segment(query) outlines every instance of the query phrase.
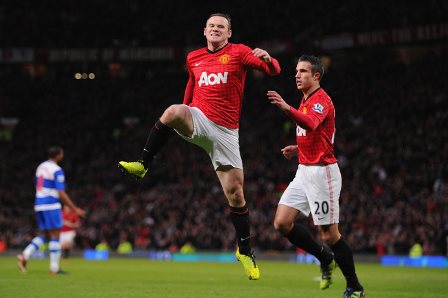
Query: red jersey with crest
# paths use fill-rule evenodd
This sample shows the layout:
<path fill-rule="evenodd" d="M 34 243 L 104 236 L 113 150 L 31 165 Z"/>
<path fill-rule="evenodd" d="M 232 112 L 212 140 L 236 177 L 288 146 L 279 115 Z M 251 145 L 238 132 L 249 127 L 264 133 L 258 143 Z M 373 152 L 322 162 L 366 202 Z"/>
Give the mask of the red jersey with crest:
<path fill-rule="evenodd" d="M 215 52 L 209 51 L 206 47 L 190 52 L 187 57 L 186 63 L 189 73 L 189 80 L 185 92 L 183 103 L 193 107 L 197 107 L 206 115 L 208 119 L 222 126 L 232 129 L 238 128 L 241 111 L 243 93 L 246 75 L 248 69 L 256 69 L 264 72 L 270 75 L 276 75 L 280 73 L 280 67 L 277 60 L 272 57 L 272 70 L 267 64 L 257 57 L 253 56 L 252 49 L 242 44 L 236 44 L 228 43 L 227 45 Z"/>
<path fill-rule="evenodd" d="M 317 120 L 319 124 L 314 131 L 308 131 L 297 125 L 296 135 L 296 139 L 298 146 L 298 162 L 305 165 L 326 164 L 336 163 L 337 161 L 334 155 L 335 118 L 335 110 L 331 99 L 327 93 L 321 88 L 317 88 L 307 99 L 303 98 L 298 110 L 310 117 L 315 118 L 312 120 Z"/>

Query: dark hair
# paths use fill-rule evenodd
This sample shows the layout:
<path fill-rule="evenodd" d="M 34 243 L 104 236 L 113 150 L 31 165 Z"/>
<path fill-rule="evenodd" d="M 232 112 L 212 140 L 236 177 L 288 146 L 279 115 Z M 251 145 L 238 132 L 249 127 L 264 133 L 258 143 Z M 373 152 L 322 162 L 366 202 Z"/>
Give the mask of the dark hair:
<path fill-rule="evenodd" d="M 212 17 L 217 16 L 225 18 L 228 22 L 229 26 L 229 30 L 231 30 L 231 18 L 229 14 L 221 13 L 214 13 L 210 15 L 209 16 L 206 21 L 206 22 Z"/>
<path fill-rule="evenodd" d="M 55 146 L 53 146 L 48 149 L 48 157 L 50 158 L 54 158 L 58 155 L 63 152 L 63 149 L 61 147 Z"/>
<path fill-rule="evenodd" d="M 305 61 L 310 63 L 311 65 L 312 75 L 313 75 L 318 72 L 320 73 L 319 81 L 321 80 L 324 74 L 324 69 L 323 65 L 318 57 L 311 55 L 303 55 L 299 57 L 299 62 Z"/>

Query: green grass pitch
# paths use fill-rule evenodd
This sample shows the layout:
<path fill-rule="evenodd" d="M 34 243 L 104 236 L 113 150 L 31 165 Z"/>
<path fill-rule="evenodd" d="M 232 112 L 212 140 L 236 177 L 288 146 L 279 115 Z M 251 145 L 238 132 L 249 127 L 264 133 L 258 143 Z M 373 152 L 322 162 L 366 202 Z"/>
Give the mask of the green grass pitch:
<path fill-rule="evenodd" d="M 242 266 L 238 263 L 222 263 L 151 261 L 147 259 L 112 259 L 108 261 L 88 261 L 78 258 L 62 261 L 62 269 L 69 271 L 68 275 L 49 276 L 48 271 L 48 260 L 31 260 L 28 264 L 28 273 L 24 274 L 18 271 L 15 257 L 0 257 L 0 297 L 153 297 L 257 297 L 341 297 L 345 287 L 345 282 L 339 268 L 336 272 L 333 285 L 328 289 L 323 291 L 319 289 L 319 268 L 315 265 L 306 265 L 283 262 L 259 261 L 262 277 L 257 281 L 249 281 L 244 275 Z M 386 297 L 448 297 L 448 269 L 405 268 L 385 267 L 375 264 L 357 264 L 358 275 L 366 290 L 367 297 L 377 298 Z"/>

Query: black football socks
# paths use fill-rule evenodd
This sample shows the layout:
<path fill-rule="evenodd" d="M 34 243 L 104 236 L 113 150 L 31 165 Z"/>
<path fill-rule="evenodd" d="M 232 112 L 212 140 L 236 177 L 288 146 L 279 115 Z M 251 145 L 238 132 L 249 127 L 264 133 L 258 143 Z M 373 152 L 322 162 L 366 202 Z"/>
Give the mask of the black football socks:
<path fill-rule="evenodd" d="M 308 253 L 314 255 L 323 265 L 327 265 L 331 263 L 333 259 L 333 254 L 327 250 L 324 246 L 318 244 L 315 239 L 311 235 L 311 234 L 307 228 L 302 225 L 298 224 L 294 224 L 294 225 L 290 232 L 285 236 L 291 243 L 307 252 Z"/>
<path fill-rule="evenodd" d="M 234 207 L 230 206 L 230 217 L 236 231 L 236 235 L 240 254 L 250 255 L 251 251 L 250 240 L 250 230 L 249 215 L 249 211 L 246 206 L 242 207 Z"/>
<path fill-rule="evenodd" d="M 354 263 L 353 254 L 350 248 L 347 244 L 342 237 L 334 244 L 330 247 L 333 251 L 336 262 L 340 268 L 347 282 L 347 286 L 357 291 L 363 290 L 362 286 L 359 282 L 355 271 L 355 267 Z"/>
<path fill-rule="evenodd" d="M 144 148 L 141 157 L 141 159 L 146 169 L 152 161 L 154 157 L 166 143 L 170 137 L 174 134 L 174 129 L 164 124 L 159 120 L 154 124 L 151 130 Z"/>

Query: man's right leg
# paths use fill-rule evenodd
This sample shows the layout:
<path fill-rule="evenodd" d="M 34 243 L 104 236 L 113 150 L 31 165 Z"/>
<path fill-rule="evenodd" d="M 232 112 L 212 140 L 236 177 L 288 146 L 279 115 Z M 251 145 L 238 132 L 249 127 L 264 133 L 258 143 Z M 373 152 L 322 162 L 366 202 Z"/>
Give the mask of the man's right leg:
<path fill-rule="evenodd" d="M 17 255 L 18 263 L 19 270 L 22 272 L 26 272 L 26 268 L 27 262 L 33 253 L 41 247 L 44 243 L 45 242 L 45 238 L 41 236 L 36 236 L 28 245 L 21 254 Z"/>
<path fill-rule="evenodd" d="M 276 215 L 275 214 L 274 226 L 277 231 L 285 237 L 294 245 L 302 249 L 308 253 L 316 257 L 320 262 L 322 268 L 331 267 L 334 271 L 335 264 L 333 254 L 322 245 L 318 244 L 316 240 L 311 235 L 311 234 L 307 228 L 299 224 L 294 223 L 299 210 L 282 204 L 278 204 Z M 325 285 L 321 285 L 321 289 L 327 289 L 331 283 L 330 279 L 330 283 Z"/>
<path fill-rule="evenodd" d="M 167 108 L 160 118 L 151 129 L 140 159 L 134 162 L 130 162 L 120 161 L 118 166 L 124 173 L 132 175 L 138 178 L 143 178 L 148 170 L 149 166 L 156 155 L 174 133 L 174 129 L 183 135 L 187 136 L 191 136 L 193 132 L 193 121 L 191 113 L 187 105 L 173 105 Z"/>

